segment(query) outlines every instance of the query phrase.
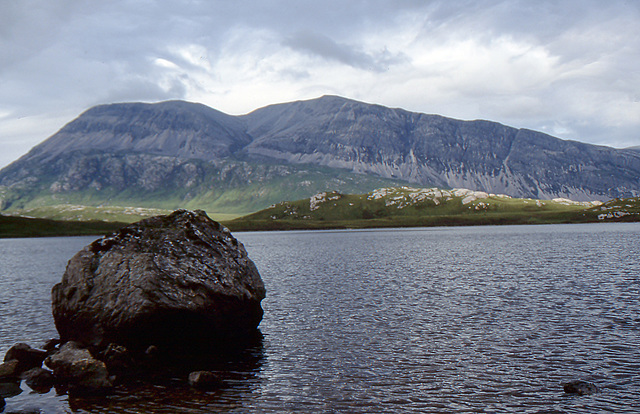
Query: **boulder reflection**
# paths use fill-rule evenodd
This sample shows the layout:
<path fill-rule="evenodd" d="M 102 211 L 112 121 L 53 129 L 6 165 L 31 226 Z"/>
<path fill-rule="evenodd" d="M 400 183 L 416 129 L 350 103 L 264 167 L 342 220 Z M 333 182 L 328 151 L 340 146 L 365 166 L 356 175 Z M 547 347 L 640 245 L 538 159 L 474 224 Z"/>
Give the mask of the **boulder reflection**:
<path fill-rule="evenodd" d="M 129 413 L 133 412 L 156 413 L 173 413 L 177 412 L 204 413 L 214 412 L 230 407 L 242 407 L 250 404 L 254 393 L 260 386 L 261 380 L 260 373 L 265 361 L 263 334 L 257 329 L 255 334 L 249 340 L 197 349 L 173 349 L 169 351 L 158 350 L 154 363 L 148 365 L 148 369 L 142 377 L 138 374 L 118 380 L 114 394 L 103 397 L 91 397 L 69 396 L 69 408 L 75 412 L 104 413 Z M 212 371 L 222 379 L 220 387 L 206 391 L 195 389 L 189 385 L 187 378 L 190 372 L 202 370 Z"/>

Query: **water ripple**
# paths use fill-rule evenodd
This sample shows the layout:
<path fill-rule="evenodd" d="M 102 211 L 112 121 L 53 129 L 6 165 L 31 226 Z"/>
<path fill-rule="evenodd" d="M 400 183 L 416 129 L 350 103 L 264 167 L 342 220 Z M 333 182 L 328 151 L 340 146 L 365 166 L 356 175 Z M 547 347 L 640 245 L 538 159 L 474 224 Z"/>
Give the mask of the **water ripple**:
<path fill-rule="evenodd" d="M 59 396 L 43 396 L 39 404 L 50 412 L 92 412 L 275 413 L 279 412 L 428 413 L 575 413 L 636 412 L 640 366 L 640 224 L 605 225 L 523 226 L 415 229 L 405 230 L 250 233 L 237 234 L 260 270 L 268 290 L 264 303 L 265 317 L 260 328 L 265 338 L 259 364 L 229 367 L 236 379 L 218 393 L 199 393 L 183 388 L 161 390 L 167 397 L 158 400 L 158 389 L 140 389 L 135 396 L 114 396 L 107 405 L 66 400 Z M 51 255 L 63 256 L 60 242 L 31 241 L 28 248 L 11 242 L 3 244 L 2 250 L 0 304 L 4 350 L 16 339 L 42 338 L 43 325 L 50 321 L 47 299 L 37 297 L 59 279 L 64 264 L 50 260 Z M 561 383 L 574 379 L 593 381 L 601 392 L 579 397 L 564 394 Z M 25 396 L 6 400 L 15 407 L 34 403 L 33 397 Z M 38 305 L 32 311 L 23 310 L 25 296 Z M 77 238 L 66 250 L 79 249 Z M 41 285 L 38 292 L 29 290 L 34 283 Z M 24 285 L 15 277 L 18 273 L 27 281 Z M 42 256 L 31 254 L 38 247 Z M 3 335 L 14 332 L 8 340 Z"/>

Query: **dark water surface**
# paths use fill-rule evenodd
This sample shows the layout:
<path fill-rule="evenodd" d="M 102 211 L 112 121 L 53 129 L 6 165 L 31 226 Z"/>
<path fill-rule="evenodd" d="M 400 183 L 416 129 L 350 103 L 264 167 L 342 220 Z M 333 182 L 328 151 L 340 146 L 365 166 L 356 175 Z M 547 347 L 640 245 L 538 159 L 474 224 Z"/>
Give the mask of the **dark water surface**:
<path fill-rule="evenodd" d="M 268 289 L 262 330 L 263 343 L 224 365 L 227 387 L 211 393 L 193 391 L 177 382 L 175 386 L 160 385 L 140 389 L 127 395 L 121 392 L 106 400 L 71 400 L 65 395 L 31 393 L 25 385 L 21 394 L 7 399 L 6 412 L 77 413 L 265 413 L 274 412 L 317 413 L 506 412 L 529 413 L 639 413 L 640 396 L 640 224 L 570 225 L 439 228 L 394 230 L 237 233 L 259 270 Z M 20 340 L 38 346 L 56 335 L 50 312 L 50 289 L 61 277 L 68 258 L 95 238 L 14 239 L 0 240 L 0 354 Z M 601 392 L 590 396 L 565 396 L 561 383 L 578 378 L 596 383 Z"/>

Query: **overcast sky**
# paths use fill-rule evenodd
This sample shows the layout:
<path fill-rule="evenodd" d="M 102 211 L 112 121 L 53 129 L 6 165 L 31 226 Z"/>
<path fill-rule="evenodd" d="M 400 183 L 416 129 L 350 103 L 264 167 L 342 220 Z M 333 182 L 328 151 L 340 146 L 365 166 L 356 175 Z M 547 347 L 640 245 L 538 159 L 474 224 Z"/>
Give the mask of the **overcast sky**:
<path fill-rule="evenodd" d="M 540 130 L 561 138 L 617 147 L 640 145 L 640 0 L 490 0 L 264 1 L 180 1 L 0 0 L 0 168 L 13 161 L 93 105 L 116 102 L 180 99 L 203 103 L 229 114 L 243 114 L 269 104 L 334 94 L 362 101 L 462 119 L 487 119 L 518 127 Z"/>

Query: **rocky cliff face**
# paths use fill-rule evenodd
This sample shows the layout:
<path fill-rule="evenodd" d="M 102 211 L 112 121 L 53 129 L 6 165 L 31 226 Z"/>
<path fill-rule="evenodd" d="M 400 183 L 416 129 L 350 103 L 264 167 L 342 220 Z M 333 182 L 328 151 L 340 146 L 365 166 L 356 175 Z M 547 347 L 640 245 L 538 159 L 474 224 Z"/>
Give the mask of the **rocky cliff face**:
<path fill-rule="evenodd" d="M 43 203 L 80 199 L 87 203 L 126 202 L 131 205 L 155 203 L 160 198 L 173 197 L 171 208 L 182 206 L 190 200 L 200 200 L 192 208 L 205 207 L 207 198 L 218 200 L 236 197 L 242 192 L 252 200 L 251 208 L 262 208 L 282 199 L 303 198 L 324 190 L 364 193 L 378 186 L 409 182 L 424 186 L 457 187 L 521 197 L 544 198 L 562 197 L 580 201 L 640 196 L 640 151 L 622 150 L 562 140 L 534 131 L 513 128 L 489 121 L 463 121 L 367 104 L 333 96 L 326 96 L 318 99 L 269 106 L 240 117 L 227 115 L 202 105 L 176 101 L 153 104 L 114 104 L 92 108 L 20 159 L 0 172 L 0 204 L 7 208 L 37 200 Z"/>
<path fill-rule="evenodd" d="M 489 121 L 464 121 L 365 104 L 336 97 L 323 97 L 318 100 L 271 106 L 246 115 L 249 135 L 255 138 L 244 150 L 250 155 L 274 158 L 291 163 L 311 163 L 404 180 L 423 185 L 466 188 L 520 197 L 545 198 L 563 197 L 579 200 L 637 196 L 640 189 L 640 157 L 635 152 L 561 140 L 539 132 L 513 128 Z"/>

